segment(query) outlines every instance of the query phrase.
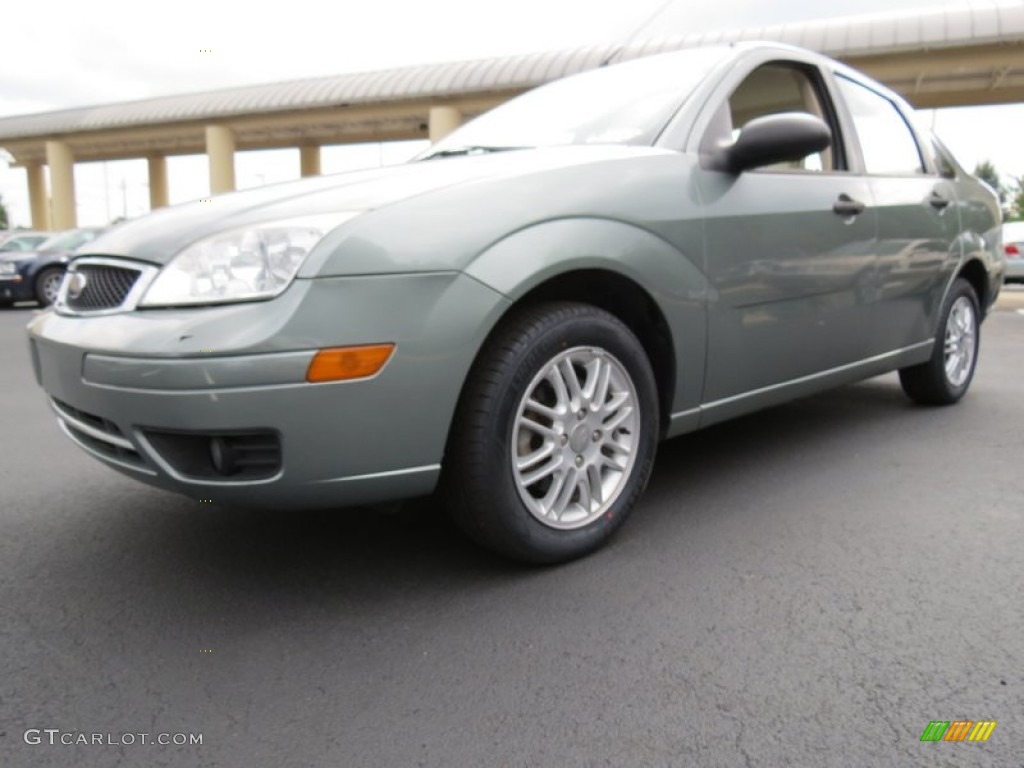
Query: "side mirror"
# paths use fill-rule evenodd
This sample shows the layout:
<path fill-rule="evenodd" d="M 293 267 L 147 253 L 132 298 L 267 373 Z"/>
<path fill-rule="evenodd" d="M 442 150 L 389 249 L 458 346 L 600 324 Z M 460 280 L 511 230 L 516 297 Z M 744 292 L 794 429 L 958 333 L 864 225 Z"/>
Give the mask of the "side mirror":
<path fill-rule="evenodd" d="M 745 125 L 734 142 L 713 152 L 706 163 L 709 168 L 735 174 L 755 168 L 783 162 L 799 161 L 810 155 L 823 151 L 831 145 L 831 132 L 827 124 L 819 118 L 808 113 L 790 112 L 770 115 L 754 119 Z"/>

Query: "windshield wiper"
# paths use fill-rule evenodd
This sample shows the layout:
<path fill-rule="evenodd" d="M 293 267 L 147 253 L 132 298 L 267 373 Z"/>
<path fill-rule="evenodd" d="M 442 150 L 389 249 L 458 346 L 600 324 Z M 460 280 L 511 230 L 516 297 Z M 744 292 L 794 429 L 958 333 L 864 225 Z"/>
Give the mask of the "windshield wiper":
<path fill-rule="evenodd" d="M 498 146 L 470 145 L 468 146 L 456 147 L 448 149 L 441 149 L 430 153 L 419 159 L 424 160 L 460 156 L 467 156 L 525 149 L 529 148 L 524 146 Z"/>

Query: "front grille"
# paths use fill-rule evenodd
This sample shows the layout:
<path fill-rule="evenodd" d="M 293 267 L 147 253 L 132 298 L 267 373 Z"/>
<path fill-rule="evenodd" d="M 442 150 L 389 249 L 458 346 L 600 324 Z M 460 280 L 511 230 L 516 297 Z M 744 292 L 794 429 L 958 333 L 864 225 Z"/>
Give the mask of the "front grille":
<path fill-rule="evenodd" d="M 82 263 L 72 271 L 84 278 L 85 284 L 78 295 L 73 297 L 69 290 L 66 302 L 68 307 L 77 311 L 93 311 L 117 308 L 122 304 L 141 275 L 141 270 L 125 267 Z"/>

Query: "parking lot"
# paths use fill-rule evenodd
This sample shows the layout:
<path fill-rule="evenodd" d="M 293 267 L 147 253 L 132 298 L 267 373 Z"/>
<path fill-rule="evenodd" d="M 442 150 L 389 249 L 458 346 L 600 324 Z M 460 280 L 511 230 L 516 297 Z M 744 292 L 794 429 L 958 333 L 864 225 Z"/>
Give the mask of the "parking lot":
<path fill-rule="evenodd" d="M 935 410 L 910 405 L 893 374 L 756 414 L 663 444 L 650 487 L 632 519 L 608 549 L 564 567 L 531 569 L 506 564 L 463 541 L 428 500 L 394 511 L 258 512 L 204 505 L 145 487 L 100 466 L 63 437 L 32 377 L 23 332 L 33 307 L 0 308 L 0 426 L 3 431 L 0 495 L 0 766 L 78 766 L 1004 766 L 1024 763 L 1024 290 L 1014 287 L 984 326 L 980 365 L 971 392 L 959 406 Z M 996 720 L 988 743 L 922 743 L 921 734 L 932 720 Z M 26 744 L 27 728 L 112 737 L 118 744 Z M 119 743 L 136 734 L 202 734 L 202 745 Z"/>

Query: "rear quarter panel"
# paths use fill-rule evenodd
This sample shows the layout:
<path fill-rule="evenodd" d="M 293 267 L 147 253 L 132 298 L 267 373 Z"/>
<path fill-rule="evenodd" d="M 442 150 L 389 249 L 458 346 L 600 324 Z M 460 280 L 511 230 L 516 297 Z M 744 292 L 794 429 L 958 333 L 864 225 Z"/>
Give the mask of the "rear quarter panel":
<path fill-rule="evenodd" d="M 957 195 L 960 208 L 961 230 L 960 240 L 964 265 L 973 260 L 981 263 L 988 276 L 988 286 L 982 310 L 986 314 L 995 303 L 1004 279 L 1004 266 L 1001 254 L 1001 214 L 997 197 L 984 185 L 966 174 L 957 180 Z"/>

